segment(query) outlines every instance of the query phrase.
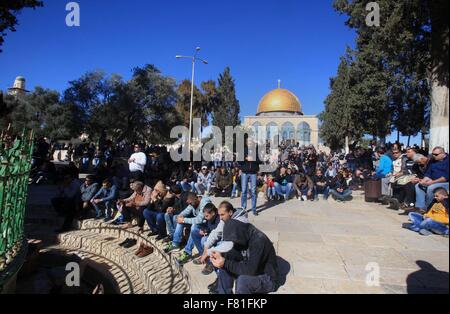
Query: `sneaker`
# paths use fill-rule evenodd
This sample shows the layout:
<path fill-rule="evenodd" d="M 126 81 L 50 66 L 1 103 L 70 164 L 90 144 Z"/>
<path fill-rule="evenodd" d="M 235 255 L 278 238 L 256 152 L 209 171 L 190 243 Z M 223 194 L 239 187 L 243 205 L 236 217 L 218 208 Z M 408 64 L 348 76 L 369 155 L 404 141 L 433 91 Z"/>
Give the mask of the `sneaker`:
<path fill-rule="evenodd" d="M 148 235 L 148 237 L 153 237 L 158 235 L 158 232 L 151 231 Z"/>
<path fill-rule="evenodd" d="M 303 201 L 307 201 L 307 196 L 305 195 L 303 195 L 302 198 Z"/>
<path fill-rule="evenodd" d="M 192 256 L 187 253 L 184 250 L 183 252 L 179 258 L 178 258 L 177 262 L 181 265 L 185 264 L 191 260 Z"/>
<path fill-rule="evenodd" d="M 112 217 L 108 216 L 104 218 L 104 222 L 107 223 L 111 221 L 112 219 Z"/>
<path fill-rule="evenodd" d="M 164 240 L 163 238 L 163 243 L 167 243 L 172 242 L 172 238 L 173 237 L 170 236 L 166 237 Z"/>
<path fill-rule="evenodd" d="M 174 242 L 170 242 L 164 249 L 164 252 L 167 253 L 178 251 L 181 249 L 177 246 L 172 243 Z"/>
<path fill-rule="evenodd" d="M 201 258 L 198 258 L 193 260 L 193 264 L 198 266 L 199 265 L 203 265 L 203 264 L 200 259 Z"/>
<path fill-rule="evenodd" d="M 418 232 L 422 235 L 425 236 L 429 236 L 433 234 L 432 232 L 426 229 L 422 229 Z"/>
<path fill-rule="evenodd" d="M 205 275 L 209 275 L 214 272 L 214 267 L 209 262 L 208 265 L 207 263 L 202 271 L 202 274 Z"/>
<path fill-rule="evenodd" d="M 259 213 L 257 211 L 253 211 L 253 215 L 255 216 L 259 216 Z"/>

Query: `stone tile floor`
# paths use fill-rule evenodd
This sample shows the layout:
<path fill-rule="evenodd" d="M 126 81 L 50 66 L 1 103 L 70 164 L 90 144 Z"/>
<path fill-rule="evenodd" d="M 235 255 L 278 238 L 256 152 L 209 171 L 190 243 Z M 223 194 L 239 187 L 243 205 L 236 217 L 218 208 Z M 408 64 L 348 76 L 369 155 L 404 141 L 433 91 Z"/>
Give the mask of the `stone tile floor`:
<path fill-rule="evenodd" d="M 274 206 L 266 206 L 263 198 L 258 200 L 258 207 L 261 211 L 258 217 L 250 216 L 251 222 L 267 234 L 273 242 L 279 258 L 281 268 L 286 278 L 284 284 L 277 293 L 329 293 L 333 294 L 354 293 L 370 294 L 403 293 L 449 293 L 449 239 L 439 236 L 424 237 L 418 234 L 402 228 L 402 224 L 408 222 L 408 216 L 402 216 L 380 204 L 366 203 L 359 196 L 352 201 L 345 203 L 338 203 L 333 200 L 313 202 L 303 202 L 295 199 L 284 203 L 279 203 Z M 198 292 L 206 293 L 206 285 L 215 280 L 214 275 L 204 276 L 200 274 L 201 268 L 190 263 L 184 266 L 189 270 Z M 372 267 L 379 267 L 379 285 L 367 285 L 366 280 L 375 269 Z M 232 204 L 240 207 L 240 199 L 233 199 Z M 224 199 L 215 199 L 217 205 Z"/>
<path fill-rule="evenodd" d="M 263 198 L 258 199 L 259 217 L 250 216 L 250 221 L 267 234 L 274 244 L 286 282 L 277 293 L 365 293 L 449 293 L 449 239 L 438 236 L 424 237 L 418 234 L 402 228 L 402 224 L 408 222 L 408 216 L 399 216 L 397 212 L 378 204 L 366 203 L 358 195 L 352 202 L 338 203 L 332 200 L 315 202 L 292 200 L 285 203 L 274 203 L 266 205 Z M 188 263 L 185 267 L 189 272 L 192 279 L 193 293 L 207 293 L 207 285 L 215 280 L 215 275 L 205 276 L 201 274 L 202 267 Z M 56 192 L 54 187 L 30 188 L 29 202 L 35 205 L 49 206 L 49 197 Z M 370 286 L 365 283 L 373 265 L 379 266 L 380 286 Z M 232 199 L 233 206 L 240 206 L 240 199 Z M 223 199 L 214 199 L 217 206 Z"/>

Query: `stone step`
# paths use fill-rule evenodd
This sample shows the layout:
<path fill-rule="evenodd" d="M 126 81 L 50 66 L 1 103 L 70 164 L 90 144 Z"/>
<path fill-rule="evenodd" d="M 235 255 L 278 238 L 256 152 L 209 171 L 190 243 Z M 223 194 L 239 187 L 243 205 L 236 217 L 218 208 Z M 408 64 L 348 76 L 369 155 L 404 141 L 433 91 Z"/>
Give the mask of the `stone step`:
<path fill-rule="evenodd" d="M 125 238 L 134 238 L 138 240 L 138 245 L 142 242 L 152 246 L 152 243 L 146 239 L 129 231 L 118 230 L 118 228 L 104 229 L 100 228 L 85 229 L 60 235 L 60 240 L 61 246 L 70 248 L 76 250 L 82 250 L 111 260 L 124 268 L 127 274 L 141 278 L 144 286 L 148 293 L 186 293 L 190 290 L 186 275 L 179 271 L 178 267 L 173 267 L 173 262 L 171 258 L 156 248 L 154 253 L 147 257 L 143 258 L 138 258 L 134 254 L 138 246 L 129 249 L 121 248 L 118 243 L 123 242 L 123 237 L 118 237 L 114 236 L 121 232 Z"/>

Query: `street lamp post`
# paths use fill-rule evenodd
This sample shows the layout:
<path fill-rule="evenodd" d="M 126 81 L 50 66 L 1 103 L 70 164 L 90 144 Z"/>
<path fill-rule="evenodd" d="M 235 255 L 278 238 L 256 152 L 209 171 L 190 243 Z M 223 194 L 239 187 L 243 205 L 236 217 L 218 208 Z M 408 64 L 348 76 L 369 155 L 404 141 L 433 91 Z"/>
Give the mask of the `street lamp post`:
<path fill-rule="evenodd" d="M 197 47 L 194 56 L 187 56 L 177 55 L 176 58 L 179 59 L 185 58 L 186 59 L 191 59 L 192 61 L 192 70 L 191 89 L 191 93 L 190 114 L 189 130 L 188 143 L 188 150 L 190 153 L 191 149 L 192 132 L 193 116 L 194 93 L 195 66 L 195 62 L 198 60 L 205 64 L 208 64 L 208 62 L 202 59 L 197 57 L 198 52 L 202 49 L 199 47 Z"/>

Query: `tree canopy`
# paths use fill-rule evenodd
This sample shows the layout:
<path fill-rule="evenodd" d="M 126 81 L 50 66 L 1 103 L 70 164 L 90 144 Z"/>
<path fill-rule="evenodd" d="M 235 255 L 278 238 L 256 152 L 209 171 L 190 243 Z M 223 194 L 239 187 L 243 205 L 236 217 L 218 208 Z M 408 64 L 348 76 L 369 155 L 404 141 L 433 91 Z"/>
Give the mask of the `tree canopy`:
<path fill-rule="evenodd" d="M 7 31 L 15 32 L 18 21 L 17 15 L 25 8 L 34 8 L 43 6 L 43 1 L 35 0 L 2 0 L 0 3 L 0 52 L 2 52 L 1 47 L 3 45 L 5 36 Z"/>
<path fill-rule="evenodd" d="M 370 0 L 336 0 L 333 5 L 339 13 L 347 15 L 346 25 L 356 30 L 356 48 L 347 50 L 344 66 L 342 61 L 336 77 L 332 79 L 330 94 L 325 102 L 326 108 L 321 116 L 323 123 L 322 136 L 326 143 L 343 147 L 342 135 L 359 138 L 366 134 L 383 139 L 393 131 L 397 130 L 406 136 L 416 135 L 429 125 L 430 110 L 431 106 L 429 72 L 431 63 L 431 26 L 430 1 L 413 0 L 409 1 L 391 1 L 387 0 L 377 1 L 380 8 L 380 27 L 366 25 L 366 16 L 370 13 L 365 9 Z M 354 123 L 358 123 L 362 126 L 355 132 Z M 341 121 L 348 118 L 355 119 L 351 122 Z M 344 84 L 333 84 L 333 82 L 348 82 Z M 345 112 L 340 112 L 334 108 L 340 108 Z M 335 120 L 340 121 L 340 126 L 336 125 Z M 343 65 L 347 70 L 343 70 Z"/>

